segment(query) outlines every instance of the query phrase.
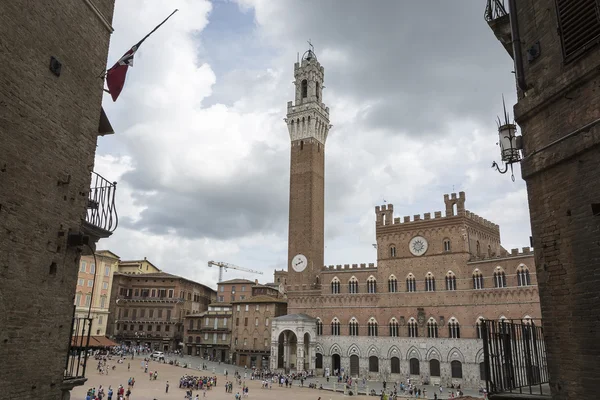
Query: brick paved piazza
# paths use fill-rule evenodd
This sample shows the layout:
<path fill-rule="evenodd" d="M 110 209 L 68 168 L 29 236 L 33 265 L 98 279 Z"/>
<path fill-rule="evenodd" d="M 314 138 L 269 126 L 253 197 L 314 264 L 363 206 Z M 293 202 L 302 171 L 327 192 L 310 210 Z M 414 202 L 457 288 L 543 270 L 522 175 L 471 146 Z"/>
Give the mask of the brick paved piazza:
<path fill-rule="evenodd" d="M 185 390 L 179 388 L 179 379 L 186 374 L 198 376 L 217 375 L 217 387 L 207 392 L 206 398 L 213 400 L 219 400 L 224 399 L 233 400 L 236 392 L 241 392 L 241 387 L 234 384 L 233 393 L 225 393 L 224 385 L 226 381 L 223 371 L 227 368 L 231 379 L 235 368 L 230 365 L 208 363 L 209 369 L 203 371 L 150 361 L 149 370 L 158 371 L 158 379 L 150 381 L 148 376 L 141 366 L 142 359 L 126 359 L 124 364 L 117 364 L 115 360 L 109 362 L 109 366 L 116 365 L 116 370 L 109 369 L 109 375 L 101 375 L 96 370 L 97 362 L 92 358 L 89 362 L 87 374 L 88 380 L 85 385 L 74 389 L 71 394 L 71 400 L 85 400 L 87 390 L 93 387 L 97 389 L 101 384 L 105 389 L 105 395 L 108 391 L 108 386 L 111 385 L 115 391 L 114 400 L 116 399 L 116 388 L 121 384 L 127 389 L 127 382 L 130 377 L 134 377 L 136 381 L 129 400 L 164 400 L 173 399 L 182 400 L 185 395 Z M 249 387 L 249 398 L 269 400 L 282 400 L 286 395 L 288 399 L 301 400 L 316 400 L 320 397 L 324 400 L 333 400 L 345 398 L 343 393 L 335 393 L 331 391 L 296 387 L 299 382 L 295 380 L 293 388 L 281 388 L 274 384 L 271 390 L 261 388 L 261 382 L 248 379 L 245 381 Z M 165 394 L 165 385 L 168 380 L 170 384 L 169 393 Z M 199 360 L 192 363 L 195 368 L 203 361 Z M 350 398 L 367 399 L 366 396 L 353 396 Z M 131 363 L 131 371 L 127 369 L 127 362 Z M 202 400 L 202 393 L 198 392 Z M 216 373 L 212 373 L 214 367 Z M 241 373 L 243 377 L 243 367 Z"/>

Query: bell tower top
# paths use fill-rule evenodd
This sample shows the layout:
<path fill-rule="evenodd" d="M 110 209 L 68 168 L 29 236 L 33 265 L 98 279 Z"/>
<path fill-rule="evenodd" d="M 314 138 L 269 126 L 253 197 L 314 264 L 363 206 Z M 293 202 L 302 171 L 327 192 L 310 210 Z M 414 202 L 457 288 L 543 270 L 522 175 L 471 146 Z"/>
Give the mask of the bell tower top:
<path fill-rule="evenodd" d="M 287 108 L 288 110 L 286 121 L 290 136 L 292 142 L 303 139 L 315 139 L 319 142 L 324 145 L 330 128 L 329 121 L 329 109 L 322 101 L 322 97 L 324 78 L 324 69 L 320 64 L 317 58 L 312 45 L 309 40 L 310 47 L 303 55 L 301 59 L 294 66 L 295 102 L 288 102 Z"/>

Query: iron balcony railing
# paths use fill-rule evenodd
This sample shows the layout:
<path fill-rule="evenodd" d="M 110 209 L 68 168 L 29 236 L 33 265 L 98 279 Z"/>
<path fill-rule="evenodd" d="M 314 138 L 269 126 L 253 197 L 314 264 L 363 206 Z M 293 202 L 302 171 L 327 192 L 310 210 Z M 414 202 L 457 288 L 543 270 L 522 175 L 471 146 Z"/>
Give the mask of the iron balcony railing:
<path fill-rule="evenodd" d="M 95 172 L 92 172 L 92 177 L 87 206 L 86 222 L 93 226 L 112 233 L 117 228 L 118 222 L 118 217 L 115 204 L 116 182 L 111 182 Z"/>
<path fill-rule="evenodd" d="M 482 334 L 484 350 L 484 362 L 486 385 L 487 392 L 491 394 L 497 393 L 542 394 L 549 394 L 549 377 L 547 367 L 546 351 L 542 326 L 537 326 L 533 321 L 507 320 L 483 320 L 482 325 Z"/>
<path fill-rule="evenodd" d="M 75 317 L 75 309 L 74 309 L 67 357 L 63 380 L 80 379 L 85 377 L 89 346 L 90 336 L 92 324 L 92 318 L 86 317 Z"/>

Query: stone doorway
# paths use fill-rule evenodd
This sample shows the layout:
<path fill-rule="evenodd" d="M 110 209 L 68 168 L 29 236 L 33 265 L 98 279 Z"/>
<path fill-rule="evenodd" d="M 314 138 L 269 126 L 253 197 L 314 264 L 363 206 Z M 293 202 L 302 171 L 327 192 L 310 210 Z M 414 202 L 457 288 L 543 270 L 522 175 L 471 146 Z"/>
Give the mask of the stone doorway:
<path fill-rule="evenodd" d="M 358 355 L 351 355 L 350 358 L 350 375 L 353 377 L 357 377 L 359 374 L 360 367 L 359 363 L 359 359 Z"/>

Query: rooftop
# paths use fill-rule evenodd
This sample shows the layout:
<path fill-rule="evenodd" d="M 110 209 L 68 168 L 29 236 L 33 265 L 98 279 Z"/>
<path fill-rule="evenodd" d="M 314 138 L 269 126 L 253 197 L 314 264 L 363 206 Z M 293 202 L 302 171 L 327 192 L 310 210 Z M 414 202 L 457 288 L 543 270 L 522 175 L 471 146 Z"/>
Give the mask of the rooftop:
<path fill-rule="evenodd" d="M 287 303 L 287 300 L 282 298 L 273 297 L 264 295 L 260 295 L 258 296 L 254 296 L 241 300 L 232 301 L 232 304 L 259 303 Z"/>

